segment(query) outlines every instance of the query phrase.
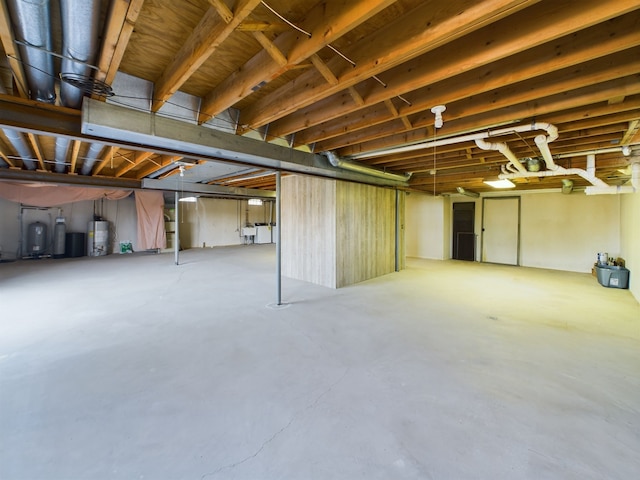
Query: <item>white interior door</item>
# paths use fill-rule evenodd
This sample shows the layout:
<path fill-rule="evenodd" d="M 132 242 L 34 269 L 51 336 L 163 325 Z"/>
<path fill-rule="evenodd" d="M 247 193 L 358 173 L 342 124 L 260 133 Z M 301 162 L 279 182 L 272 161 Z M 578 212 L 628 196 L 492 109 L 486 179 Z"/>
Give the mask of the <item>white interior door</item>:
<path fill-rule="evenodd" d="M 483 243 L 482 260 L 486 262 L 513 265 L 518 265 L 519 251 L 519 198 L 484 198 L 483 207 Z"/>

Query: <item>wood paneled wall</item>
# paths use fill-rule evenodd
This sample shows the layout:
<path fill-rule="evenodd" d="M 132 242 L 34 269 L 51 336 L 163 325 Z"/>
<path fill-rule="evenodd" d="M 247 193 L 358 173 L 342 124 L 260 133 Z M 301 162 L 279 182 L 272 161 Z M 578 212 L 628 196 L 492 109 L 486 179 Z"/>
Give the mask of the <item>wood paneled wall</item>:
<path fill-rule="evenodd" d="M 299 176 L 286 176 L 282 182 L 282 262 L 284 275 L 334 288 L 343 287 L 395 271 L 396 211 L 396 194 L 395 190 L 336 180 Z M 404 211 L 405 195 L 401 192 L 398 198 L 400 216 L 399 227 L 399 267 L 404 269 L 405 261 L 404 236 Z"/>
<path fill-rule="evenodd" d="M 282 240 L 282 272 L 285 276 L 314 283 L 336 289 L 336 211 L 335 207 L 336 181 L 314 177 L 290 175 L 282 178 L 281 206 Z"/>

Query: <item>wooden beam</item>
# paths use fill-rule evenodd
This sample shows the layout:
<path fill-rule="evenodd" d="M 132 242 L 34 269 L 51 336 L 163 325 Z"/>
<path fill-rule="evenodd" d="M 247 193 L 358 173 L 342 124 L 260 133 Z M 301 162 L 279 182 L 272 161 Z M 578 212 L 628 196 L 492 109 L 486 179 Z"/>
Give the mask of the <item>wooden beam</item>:
<path fill-rule="evenodd" d="M 119 168 L 116 172 L 114 176 L 119 178 L 132 169 L 136 167 L 149 158 L 154 155 L 154 152 L 136 152 L 133 162 L 127 162 Z"/>
<path fill-rule="evenodd" d="M 633 139 L 637 136 L 640 129 L 640 119 L 637 119 L 630 122 L 628 127 L 621 141 L 621 145 L 627 145 L 631 143 Z M 640 116 L 640 113 L 637 114 Z"/>
<path fill-rule="evenodd" d="M 605 104 L 614 92 L 621 92 L 628 96 L 640 94 L 640 83 L 635 76 L 625 78 L 583 88 L 570 93 L 563 93 L 547 98 L 542 102 L 535 100 L 507 108 L 489 111 L 481 114 L 465 116 L 464 107 L 459 116 L 451 107 L 447 109 L 456 119 L 448 120 L 446 124 L 447 135 L 453 135 L 459 132 L 478 131 L 490 125 L 497 125 L 519 121 L 527 121 L 533 118 L 540 119 L 542 115 L 552 114 L 569 109 L 575 109 L 591 105 L 594 109 L 601 103 Z M 342 155 L 347 155 L 390 147 L 406 143 L 424 141 L 432 138 L 424 128 L 418 128 L 410 132 L 391 135 L 345 147 L 338 152 Z"/>
<path fill-rule="evenodd" d="M 211 55 L 229 36 L 242 21 L 260 4 L 260 0 L 238 0 L 234 12 L 233 19 L 228 23 L 220 22 L 218 11 L 214 8 L 209 9 L 176 55 L 172 62 L 167 66 L 155 85 L 154 100 L 152 104 L 152 111 L 157 112 L 162 106 Z"/>
<path fill-rule="evenodd" d="M 473 96 L 473 100 L 465 100 L 464 111 L 454 102 L 447 110 L 447 118 L 450 120 L 478 114 L 548 97 L 565 92 L 570 92 L 578 89 L 628 76 L 640 71 L 640 47 L 604 58 L 585 63 L 580 66 L 551 73 L 539 79 L 533 79 Z M 359 128 L 350 128 L 344 124 L 352 117 L 322 126 L 326 133 L 321 134 L 327 139 L 321 141 L 316 137 L 312 139 L 303 134 L 295 136 L 300 143 L 312 140 L 321 144 L 320 149 L 332 144 L 331 150 L 354 142 L 373 139 L 372 132 L 380 132 L 380 136 L 384 136 L 385 125 L 394 125 L 389 115 L 377 108 L 374 112 L 358 113 L 368 120 L 368 127 L 359 119 L 353 121 Z M 432 126 L 434 119 L 430 109 L 425 109 L 413 120 L 413 128 Z M 417 98 L 415 105 L 433 105 L 433 94 L 427 92 L 427 99 Z M 442 92 L 442 96 L 446 98 L 448 93 Z M 387 121 L 377 121 L 386 117 Z M 635 60 L 628 61 L 629 56 Z"/>
<path fill-rule="evenodd" d="M 76 174 L 75 170 L 76 168 L 79 151 L 81 145 L 81 141 L 77 140 L 74 140 L 72 149 L 71 154 L 70 166 L 69 173 L 72 174 Z"/>
<path fill-rule="evenodd" d="M 94 168 L 92 172 L 92 176 L 98 175 L 106 165 L 108 163 L 113 160 L 113 157 L 120 147 L 110 146 L 104 150 L 98 160 L 98 164 Z"/>
<path fill-rule="evenodd" d="M 252 32 L 254 37 L 277 64 L 281 66 L 281 67 L 286 65 L 287 61 L 286 57 L 278 48 L 264 33 L 259 31 Z"/>
<path fill-rule="evenodd" d="M 241 124 L 251 128 L 255 128 L 271 122 L 387 70 L 492 23 L 534 3 L 539 0 L 487 0 L 463 7 L 455 4 L 436 9 L 431 2 L 424 3 L 368 37 L 363 39 L 345 53 L 357 65 L 353 67 L 337 56 L 328 65 L 340 80 L 338 85 L 327 87 L 322 77 L 312 71 L 300 75 L 293 84 L 287 84 L 256 102 L 241 113 Z M 425 28 L 425 18 L 430 19 L 429 26 Z"/>
<path fill-rule="evenodd" d="M 209 2 L 215 9 L 224 22 L 228 24 L 232 21 L 234 16 L 233 13 L 225 3 L 221 0 L 209 0 Z"/>
<path fill-rule="evenodd" d="M 338 79 L 328 67 L 324 61 L 316 54 L 310 55 L 310 59 L 313 65 L 324 78 L 330 85 L 338 85 Z"/>
<path fill-rule="evenodd" d="M 526 11 L 461 39 L 388 72 L 391 79 L 387 88 L 377 87 L 368 93 L 365 106 L 376 111 L 357 112 L 345 101 L 347 94 L 340 92 L 316 105 L 311 105 L 271 124 L 270 128 L 274 135 L 281 136 L 297 132 L 297 141 L 301 144 L 312 143 L 331 137 L 331 132 L 353 131 L 390 118 L 382 108 L 372 106 L 386 100 L 424 87 L 425 91 L 417 94 L 422 100 L 413 102 L 402 111 L 408 115 L 428 110 L 435 104 L 448 104 L 466 97 L 532 78 L 640 45 L 640 31 L 637 27 L 638 17 L 634 14 L 616 18 L 570 35 L 577 26 L 566 22 L 566 17 L 556 17 L 551 14 L 549 3 L 536 7 L 540 14 L 526 21 Z M 574 19 L 584 8 L 593 9 L 596 5 L 574 4 L 569 5 L 562 13 Z M 317 136 L 311 127 L 321 124 L 324 137 Z M 508 28 L 511 21 L 518 23 L 518 29 Z M 431 88 L 438 82 L 445 82 L 440 89 Z M 542 44 L 531 50 L 530 41 Z M 330 126 L 326 123 L 332 120 L 337 120 Z M 598 9 L 600 16 L 607 15 Z M 301 127 L 307 129 L 304 133 L 300 132 Z M 553 42 L 559 36 L 563 37 Z"/>
<path fill-rule="evenodd" d="M 29 90 L 25 74 L 18 49 L 16 48 L 15 39 L 13 33 L 12 24 L 5 0 L 0 0 L 0 39 L 11 70 L 13 75 L 14 83 L 18 91 L 13 93 L 25 98 L 29 97 Z"/>
<path fill-rule="evenodd" d="M 10 168 L 15 168 L 15 165 L 12 160 L 5 155 L 1 150 L 0 153 L 0 159 L 1 157 L 3 161 L 8 164 Z"/>
<path fill-rule="evenodd" d="M 288 62 L 285 66 L 275 63 L 266 51 L 258 53 L 239 69 L 213 89 L 205 98 L 201 108 L 200 123 L 204 122 L 253 93 L 254 87 L 264 82 L 269 82 L 285 73 L 296 65 L 303 62 L 323 48 L 398 0 L 351 0 L 347 2 L 340 0 L 326 0 L 320 2 L 307 13 L 304 21 L 300 22 L 300 27 L 311 33 L 311 37 L 300 38 L 300 32 L 289 30 L 278 36 L 273 43 L 281 52 L 285 52 Z"/>
<path fill-rule="evenodd" d="M 96 74 L 96 79 L 104 82 L 108 84 L 112 83 L 118 70 L 135 25 L 145 0 L 113 0 L 110 7 L 107 20 L 102 48 L 98 62 L 99 71 Z"/>
<path fill-rule="evenodd" d="M 33 133 L 27 132 L 27 136 L 33 150 L 38 160 L 39 165 L 41 171 L 47 171 L 47 169 L 44 162 L 44 158 L 42 154 L 40 145 L 37 137 Z"/>
<path fill-rule="evenodd" d="M 351 86 L 347 89 L 351 97 L 356 104 L 356 105 L 361 106 L 365 103 L 363 98 L 362 97 L 353 86 Z"/>
<path fill-rule="evenodd" d="M 292 27 L 290 27 L 284 23 L 272 23 L 268 22 L 248 21 L 244 21 L 237 27 L 237 31 L 249 32 L 260 31 L 264 32 L 266 31 L 281 32 L 289 30 Z"/>
<path fill-rule="evenodd" d="M 158 163 L 157 161 L 151 160 L 150 161 L 152 164 L 145 168 L 139 170 L 136 174 L 136 179 L 140 180 L 145 177 L 152 174 L 161 169 L 178 161 L 184 157 L 180 156 L 173 156 L 163 155 Z"/>

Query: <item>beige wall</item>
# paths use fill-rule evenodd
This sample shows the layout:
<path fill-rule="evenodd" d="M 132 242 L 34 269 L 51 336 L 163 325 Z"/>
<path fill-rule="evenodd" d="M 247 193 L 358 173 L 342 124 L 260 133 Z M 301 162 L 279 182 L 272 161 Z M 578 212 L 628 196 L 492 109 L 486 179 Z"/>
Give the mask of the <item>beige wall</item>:
<path fill-rule="evenodd" d="M 630 270 L 629 281 L 629 288 L 636 299 L 640 302 L 640 193 L 621 195 L 620 234 L 620 248 L 621 256 L 626 260 L 626 267 Z"/>
<path fill-rule="evenodd" d="M 3 259 L 14 259 L 18 257 L 21 234 L 21 224 L 25 231 L 30 223 L 38 221 L 45 223 L 48 227 L 48 242 L 52 244 L 52 234 L 58 212 L 58 208 L 62 208 L 62 215 L 65 219 L 66 232 L 80 232 L 87 233 L 87 223 L 93 219 L 94 201 L 75 202 L 39 210 L 24 209 L 22 219 L 20 218 L 21 204 L 5 200 L 0 198 L 0 254 Z M 119 252 L 119 242 L 124 241 L 132 242 L 134 251 L 137 249 L 137 217 L 134 197 L 132 195 L 120 200 L 103 200 L 102 205 L 102 217 L 110 223 L 110 249 L 112 253 Z"/>
<path fill-rule="evenodd" d="M 247 222 L 251 224 L 258 223 L 267 223 L 269 219 L 269 205 L 267 201 L 261 206 L 249 206 L 246 200 L 235 200 L 204 198 L 198 198 L 196 203 L 179 202 L 179 227 L 181 244 L 182 248 L 196 248 L 235 245 L 244 243 L 244 238 L 241 234 L 241 229 Z"/>
<path fill-rule="evenodd" d="M 606 195 L 588 196 L 582 193 L 568 195 L 552 192 L 518 194 L 521 198 L 521 212 L 520 265 L 525 266 L 583 272 L 590 272 L 598 252 L 606 251 L 612 256 L 630 257 L 630 247 L 622 249 L 620 227 L 621 222 L 620 203 L 625 195 Z M 448 199 L 412 193 L 407 200 L 407 255 L 425 258 L 451 258 L 451 211 L 453 203 L 474 201 L 467 197 L 453 196 Z M 481 244 L 482 222 L 482 198 L 476 200 L 476 215 L 475 230 L 478 237 L 478 249 Z M 627 211 L 631 212 L 636 204 L 628 201 Z M 514 196 L 514 192 L 508 192 L 508 196 Z M 633 235 L 630 228 L 627 235 Z M 631 244 L 632 240 L 627 240 L 627 244 Z M 481 258 L 477 252 L 476 258 Z"/>
<path fill-rule="evenodd" d="M 526 194 L 521 196 L 521 251 L 520 262 L 522 266 L 537 267 L 580 272 L 590 272 L 598 252 L 606 252 L 615 257 L 620 256 L 620 195 L 598 195 L 588 196 L 582 193 L 566 195 L 559 193 L 545 193 L 543 194 Z"/>
<path fill-rule="evenodd" d="M 394 190 L 341 181 L 295 175 L 284 177 L 282 181 L 282 272 L 286 276 L 333 288 L 337 288 L 359 282 L 395 271 L 395 214 L 396 194 Z M 399 255 L 404 263 L 404 253 L 403 248 Z M 402 193 L 400 197 L 402 212 L 404 197 Z M 401 234 L 400 245 L 405 241 Z"/>
<path fill-rule="evenodd" d="M 448 199 L 412 192 L 406 197 L 406 256 L 440 260 L 450 258 L 449 236 L 449 228 L 447 222 L 447 215 L 449 207 Z"/>

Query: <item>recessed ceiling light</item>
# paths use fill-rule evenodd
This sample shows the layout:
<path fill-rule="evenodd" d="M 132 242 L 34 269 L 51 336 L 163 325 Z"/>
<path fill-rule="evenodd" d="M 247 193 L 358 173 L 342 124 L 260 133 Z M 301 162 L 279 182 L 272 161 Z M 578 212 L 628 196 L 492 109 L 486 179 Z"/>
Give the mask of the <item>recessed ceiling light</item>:
<path fill-rule="evenodd" d="M 494 188 L 501 189 L 514 188 L 515 184 L 508 179 L 501 179 L 499 180 L 492 180 L 494 181 L 489 180 L 482 182 Z"/>

